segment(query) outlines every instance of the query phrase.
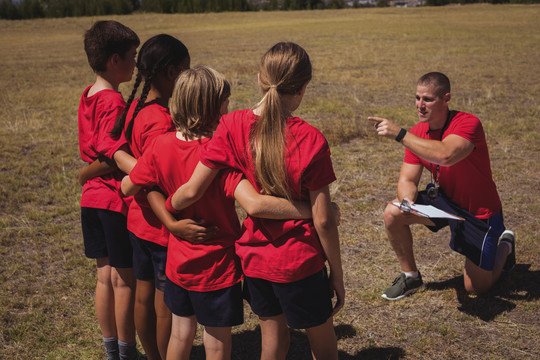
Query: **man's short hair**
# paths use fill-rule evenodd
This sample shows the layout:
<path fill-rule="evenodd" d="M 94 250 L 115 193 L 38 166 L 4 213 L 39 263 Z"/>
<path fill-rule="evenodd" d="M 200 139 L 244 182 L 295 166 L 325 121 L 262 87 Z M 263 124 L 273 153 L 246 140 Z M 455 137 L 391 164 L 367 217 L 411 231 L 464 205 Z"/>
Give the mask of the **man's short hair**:
<path fill-rule="evenodd" d="M 435 86 L 437 95 L 442 98 L 445 94 L 450 93 L 451 89 L 450 85 L 450 81 L 448 77 L 442 73 L 438 72 L 430 72 L 420 77 L 417 84 L 420 85 L 427 85 L 431 84 Z"/>
<path fill-rule="evenodd" d="M 90 67 L 96 72 L 102 72 L 106 71 L 106 64 L 108 60 L 113 54 L 119 54 L 123 59 L 127 52 L 134 47 L 139 47 L 140 41 L 135 32 L 126 26 L 116 21 L 109 20 L 107 21 L 97 21 L 90 29 L 86 31 L 84 38 L 84 47 Z"/>

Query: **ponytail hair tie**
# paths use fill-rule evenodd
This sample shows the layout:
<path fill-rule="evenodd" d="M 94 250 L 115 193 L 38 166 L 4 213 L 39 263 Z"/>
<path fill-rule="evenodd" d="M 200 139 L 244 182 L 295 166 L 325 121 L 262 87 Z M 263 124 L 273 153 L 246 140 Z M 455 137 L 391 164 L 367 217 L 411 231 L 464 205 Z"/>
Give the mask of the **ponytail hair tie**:
<path fill-rule="evenodd" d="M 273 85 L 275 84 L 271 85 L 270 84 L 270 88 L 277 88 L 277 85 Z"/>

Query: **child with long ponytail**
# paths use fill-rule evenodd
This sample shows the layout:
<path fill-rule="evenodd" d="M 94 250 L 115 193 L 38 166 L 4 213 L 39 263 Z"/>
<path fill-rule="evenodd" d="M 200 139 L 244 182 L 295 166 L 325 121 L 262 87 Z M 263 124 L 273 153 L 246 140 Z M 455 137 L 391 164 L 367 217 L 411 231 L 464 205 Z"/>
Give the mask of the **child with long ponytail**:
<path fill-rule="evenodd" d="M 242 275 L 235 253 L 235 242 L 242 234 L 235 208 L 235 199 L 250 213 L 261 217 L 280 218 L 294 217 L 307 218 L 311 217 L 311 209 L 307 204 L 291 203 L 283 199 L 259 194 L 240 172 L 231 169 L 223 172 L 214 180 L 201 200 L 180 212 L 180 217 L 201 218 L 219 228 L 214 236 L 202 243 L 189 241 L 184 238 L 171 235 L 168 249 L 165 296 L 165 301 L 173 313 L 173 326 L 167 354 L 171 359 L 188 359 L 198 323 L 204 326 L 204 345 L 207 359 L 230 359 L 232 346 L 231 327 L 243 323 L 243 302 L 240 282 Z M 230 88 L 223 75 L 208 67 L 201 65 L 182 73 L 178 79 L 170 104 L 172 117 L 177 131 L 159 136 L 141 157 L 131 173 L 122 181 L 122 190 L 127 196 L 137 192 L 143 187 L 148 189 L 158 185 L 165 193 L 171 193 L 188 180 L 199 159 L 200 150 L 210 139 L 222 114 L 226 113 Z"/>
<path fill-rule="evenodd" d="M 246 293 L 253 312 L 259 316 L 262 336 L 262 358 L 285 359 L 290 343 L 288 327 L 305 329 L 314 359 L 337 359 L 337 341 L 333 326 L 333 315 L 343 307 L 345 294 L 337 226 L 330 199 L 329 184 L 335 180 L 328 144 L 321 132 L 291 114 L 299 107 L 311 77 L 311 63 L 305 50 L 296 43 L 282 42 L 275 45 L 262 57 L 258 83 L 264 96 L 256 108 L 233 112 L 223 116 L 214 136 L 201 153 L 201 160 L 189 181 L 181 187 L 166 201 L 176 209 L 182 209 L 199 199 L 221 168 L 234 168 L 240 170 L 257 190 L 265 194 L 311 202 L 313 220 L 291 220 L 285 221 L 267 220 L 249 216 L 244 222 L 245 231 L 236 244 L 236 252 L 240 258 L 245 277 Z M 332 292 L 338 297 L 336 303 L 332 306 Z M 327 260 L 330 272 L 325 272 Z"/>

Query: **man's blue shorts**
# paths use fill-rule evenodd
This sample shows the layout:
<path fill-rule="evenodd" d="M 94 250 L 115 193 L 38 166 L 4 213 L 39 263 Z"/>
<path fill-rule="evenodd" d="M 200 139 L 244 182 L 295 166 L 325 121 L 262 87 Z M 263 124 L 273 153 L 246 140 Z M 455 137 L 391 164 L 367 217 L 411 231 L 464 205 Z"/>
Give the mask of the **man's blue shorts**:
<path fill-rule="evenodd" d="M 165 247 L 150 241 L 144 240 L 129 232 L 129 236 L 133 249 L 133 265 L 135 277 L 140 280 L 149 281 L 154 280 L 156 289 L 164 291 L 166 277 L 165 273 L 166 269 L 167 247 Z"/>
<path fill-rule="evenodd" d="M 129 268 L 133 267 L 132 256 L 133 253 L 128 234 L 126 217 L 123 214 L 110 210 L 86 207 L 81 207 L 81 221 L 85 252 L 86 257 L 94 259 L 107 257 L 109 260 L 109 265 L 116 268 Z"/>
<path fill-rule="evenodd" d="M 195 315 L 198 323 L 204 326 L 217 327 L 226 327 L 239 325 L 243 323 L 243 300 L 241 286 L 240 282 L 230 287 L 213 291 L 203 292 L 189 291 L 171 281 L 167 277 L 165 285 L 164 301 L 174 315 L 185 317 Z"/>
<path fill-rule="evenodd" d="M 494 263 L 500 235 L 505 229 L 502 210 L 488 219 L 479 219 L 454 203 L 439 189 L 439 195 L 436 200 L 431 200 L 425 191 L 420 191 L 416 200 L 416 204 L 431 205 L 437 208 L 465 219 L 465 221 L 437 218 L 429 219 L 434 222 L 436 226 L 427 226 L 433 233 L 449 225 L 451 232 L 450 248 L 465 256 L 475 264 L 481 268 L 489 271 L 493 270 Z"/>
<path fill-rule="evenodd" d="M 262 279 L 249 277 L 245 276 L 244 285 L 244 296 L 249 303 L 253 312 L 260 317 L 273 317 L 284 313 L 289 327 L 297 329 L 306 329 L 324 324 L 331 317 L 332 311 L 332 304 L 328 278 L 326 268 L 322 270 L 301 280 L 289 283 L 277 283 Z"/>

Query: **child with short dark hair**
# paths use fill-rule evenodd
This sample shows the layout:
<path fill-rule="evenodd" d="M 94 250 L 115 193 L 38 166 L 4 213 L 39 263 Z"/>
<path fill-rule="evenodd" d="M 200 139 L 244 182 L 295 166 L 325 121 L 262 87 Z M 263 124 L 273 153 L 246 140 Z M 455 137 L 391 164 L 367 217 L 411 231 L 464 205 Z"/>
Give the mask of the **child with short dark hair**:
<path fill-rule="evenodd" d="M 218 230 L 214 237 L 203 242 L 193 242 L 171 235 L 168 249 L 166 273 L 165 301 L 173 314 L 172 331 L 167 356 L 174 359 L 188 359 L 196 331 L 197 322 L 205 326 L 204 343 L 207 359 L 230 359 L 232 342 L 231 327 L 243 323 L 243 302 L 240 283 L 242 273 L 234 249 L 235 242 L 242 234 L 235 208 L 235 199 L 253 216 L 275 218 L 308 218 L 312 215 L 308 204 L 291 203 L 284 199 L 258 194 L 251 184 L 238 171 L 223 171 L 214 180 L 201 200 L 179 213 L 182 218 L 202 218 L 207 223 L 217 226 Z M 204 145 L 208 143 L 219 121 L 220 116 L 227 112 L 228 99 L 230 92 L 229 84 L 219 72 L 205 66 L 198 66 L 182 73 L 177 81 L 171 101 L 171 115 L 177 131 L 159 136 L 138 161 L 128 177 L 123 179 L 122 190 L 127 196 L 136 193 L 141 187 L 150 188 L 157 185 L 168 195 L 188 180 L 199 160 L 199 154 Z"/>
<path fill-rule="evenodd" d="M 81 199 L 81 220 L 86 257 L 95 258 L 97 263 L 97 281 L 95 299 L 96 312 L 107 351 L 108 359 L 137 359 L 135 331 L 133 315 L 135 283 L 132 266 L 132 250 L 128 235 L 126 224 L 127 207 L 117 191 L 123 173 L 116 171 L 89 180 L 84 183 Z M 126 105 L 118 89 L 120 83 L 130 81 L 134 70 L 136 50 L 140 42 L 138 36 L 129 28 L 115 21 L 98 21 L 85 33 L 84 44 L 89 64 L 97 76 L 94 84 L 86 88 L 81 97 L 78 113 L 79 145 L 82 160 L 91 163 L 103 157 L 110 159 L 122 143 L 111 138 L 109 132 L 113 126 L 117 117 L 123 112 Z"/>

